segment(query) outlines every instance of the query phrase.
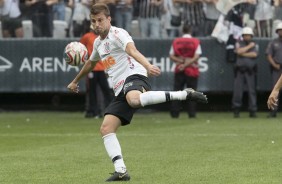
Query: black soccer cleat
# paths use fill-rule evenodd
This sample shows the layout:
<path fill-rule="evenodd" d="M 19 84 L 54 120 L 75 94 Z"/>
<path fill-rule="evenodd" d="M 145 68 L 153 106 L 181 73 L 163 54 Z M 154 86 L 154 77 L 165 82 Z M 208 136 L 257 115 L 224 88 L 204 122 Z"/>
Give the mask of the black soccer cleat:
<path fill-rule="evenodd" d="M 183 90 L 187 92 L 187 96 L 186 99 L 189 100 L 202 103 L 208 103 L 208 99 L 207 99 L 206 95 L 205 95 L 201 92 L 195 91 L 195 90 L 191 88 L 187 88 Z"/>
<path fill-rule="evenodd" d="M 127 171 L 125 173 L 121 173 L 114 171 L 116 172 L 112 173 L 111 172 L 112 176 L 106 180 L 106 182 L 121 181 L 129 181 L 130 179 L 130 177 Z"/>

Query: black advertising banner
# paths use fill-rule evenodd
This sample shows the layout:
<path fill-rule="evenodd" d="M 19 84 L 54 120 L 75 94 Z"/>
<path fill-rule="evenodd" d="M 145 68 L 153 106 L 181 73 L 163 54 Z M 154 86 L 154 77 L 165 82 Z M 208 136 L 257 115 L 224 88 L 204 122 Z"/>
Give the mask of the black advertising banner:
<path fill-rule="evenodd" d="M 79 71 L 80 68 L 67 65 L 63 60 L 63 50 L 67 43 L 76 40 L 66 39 L 36 39 L 32 40 L 12 39 L 4 39 L 0 41 L 0 92 L 10 93 L 27 92 L 68 92 L 66 87 Z M 219 43 L 215 40 L 210 38 L 202 38 L 201 45 L 203 54 L 199 60 L 200 76 L 198 86 L 198 90 L 202 91 L 223 92 L 229 92 L 233 90 L 233 63 L 226 63 L 226 59 L 225 45 Z M 169 51 L 171 46 L 172 40 L 161 40 L 135 39 L 135 43 L 140 52 L 144 54 L 152 64 L 156 65 L 160 68 L 162 72 L 161 76 L 150 78 L 153 90 L 171 90 L 173 87 L 173 73 L 175 65 L 169 60 Z M 270 40 L 256 40 L 259 45 L 260 53 L 256 61 L 258 64 L 257 89 L 260 91 L 268 91 L 272 88 L 269 65 L 266 60 L 265 51 L 267 45 Z M 85 80 L 82 80 L 80 84 L 82 92 L 85 90 Z"/>

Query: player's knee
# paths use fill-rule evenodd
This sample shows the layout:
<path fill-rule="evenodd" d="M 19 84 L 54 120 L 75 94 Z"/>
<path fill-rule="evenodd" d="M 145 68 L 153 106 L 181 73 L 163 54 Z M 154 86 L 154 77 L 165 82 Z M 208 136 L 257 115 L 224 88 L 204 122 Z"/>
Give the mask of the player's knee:
<path fill-rule="evenodd" d="M 133 108 L 140 108 L 141 106 L 141 104 L 139 98 L 131 98 L 127 99 L 128 104 Z"/>
<path fill-rule="evenodd" d="M 104 136 L 110 133 L 114 133 L 113 132 L 112 128 L 108 125 L 102 124 L 100 128 L 100 132 L 102 136 Z"/>
<path fill-rule="evenodd" d="M 140 96 L 141 92 L 136 90 L 131 90 L 133 91 L 129 91 L 126 96 L 126 99 L 129 105 L 133 108 L 139 108 L 141 107 Z"/>

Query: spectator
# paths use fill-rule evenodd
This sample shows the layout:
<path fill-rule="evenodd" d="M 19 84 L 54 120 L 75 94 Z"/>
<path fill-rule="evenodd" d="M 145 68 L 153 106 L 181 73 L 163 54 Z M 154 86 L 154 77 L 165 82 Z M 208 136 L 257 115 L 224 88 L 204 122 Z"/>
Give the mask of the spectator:
<path fill-rule="evenodd" d="M 243 28 L 243 21 L 242 19 L 245 7 L 245 5 L 244 3 L 240 3 L 240 4 L 235 5 L 228 13 L 225 19 L 229 21 L 229 36 L 226 45 L 226 58 L 227 62 L 231 62 L 232 63 L 236 62 L 237 56 L 236 58 L 236 54 L 234 51 L 235 45 L 237 40 L 241 38 L 241 31 Z"/>
<path fill-rule="evenodd" d="M 53 19 L 52 6 L 58 2 L 58 0 L 48 0 L 44 1 L 38 0 L 25 0 L 25 3 L 28 8 L 28 19 L 31 19 L 33 23 L 33 28 L 34 28 L 33 32 L 34 37 L 52 37 L 53 27 Z"/>
<path fill-rule="evenodd" d="M 274 0 L 274 13 L 273 20 L 278 20 L 282 21 L 282 0 Z"/>
<path fill-rule="evenodd" d="M 250 111 L 249 117 L 254 118 L 256 117 L 257 106 L 256 87 L 256 75 L 257 69 L 255 60 L 258 54 L 258 46 L 252 39 L 254 34 L 252 29 L 248 27 L 244 27 L 242 33 L 243 41 L 238 41 L 235 46 L 235 50 L 237 54 L 237 59 L 235 65 L 235 70 L 234 87 L 232 100 L 232 104 L 234 111 L 234 117 L 237 118 L 239 117 L 240 109 L 242 105 L 242 100 L 244 89 L 244 84 L 246 81 L 249 98 L 249 113 Z"/>
<path fill-rule="evenodd" d="M 256 36 L 261 37 L 271 37 L 272 28 L 273 10 L 271 3 L 271 0 L 257 0 L 257 3 L 255 11 L 254 17 L 256 24 Z"/>
<path fill-rule="evenodd" d="M 186 24 L 183 27 L 183 36 L 178 38 L 174 39 L 170 51 L 170 59 L 176 63 L 175 73 L 174 78 L 174 91 L 184 90 L 186 84 L 187 88 L 197 89 L 198 77 L 199 76 L 198 61 L 199 58 L 202 53 L 200 42 L 197 38 L 193 38 L 191 35 L 192 30 L 190 26 Z M 171 101 L 171 117 L 178 119 L 181 108 L 181 101 Z M 187 112 L 190 118 L 196 118 L 196 103 L 191 101 L 187 102 Z"/>
<path fill-rule="evenodd" d="M 245 27 L 249 27 L 253 29 L 254 31 L 255 29 L 255 22 L 254 17 L 256 6 L 256 0 L 250 0 L 246 3 L 243 3 L 245 7 L 244 10 L 243 15 L 242 13 L 243 26 Z"/>
<path fill-rule="evenodd" d="M 65 21 L 65 4 L 64 0 L 58 0 L 58 1 L 55 5 L 54 3 L 52 10 L 53 8 L 53 20 L 60 20 Z"/>
<path fill-rule="evenodd" d="M 86 85 L 87 83 L 86 92 L 86 112 L 85 117 L 87 118 L 91 118 L 93 117 L 98 118 L 102 117 L 103 112 L 104 108 L 108 106 L 112 98 L 112 97 L 107 79 L 102 62 L 98 62 L 92 72 L 91 71 L 88 75 Z M 88 51 L 88 55 L 90 56 L 92 54 L 94 41 L 97 37 L 94 32 L 92 26 L 90 26 L 91 28 L 89 32 L 83 35 L 81 39 L 80 40 L 81 43 L 85 45 Z M 97 99 L 101 99 L 99 95 L 98 90 L 101 90 L 103 96 L 101 96 L 104 100 L 105 104 L 99 104 L 100 101 Z"/>
<path fill-rule="evenodd" d="M 0 0 L 0 21 L 2 21 L 2 28 L 3 36 L 4 38 L 11 37 L 16 37 L 20 38 L 23 37 L 23 30 L 21 20 L 21 12 L 19 8 L 19 1 L 17 0 Z"/>
<path fill-rule="evenodd" d="M 217 9 L 215 5 L 216 4 L 218 0 L 204 0 L 205 4 L 205 12 L 204 10 L 205 16 L 205 27 L 204 31 L 205 31 L 204 35 L 206 36 L 210 36 L 212 33 L 221 13 Z"/>
<path fill-rule="evenodd" d="M 277 33 L 279 37 L 270 42 L 268 46 L 266 51 L 267 57 L 268 62 L 270 63 L 272 80 L 273 87 L 278 80 L 282 73 L 282 66 L 281 68 L 282 62 L 282 41 L 281 43 L 282 37 L 282 23 L 279 23 L 277 27 L 276 28 L 276 33 Z M 271 110 L 270 114 L 267 116 L 270 118 L 275 118 L 277 113 L 279 101 L 277 101 L 277 106 Z"/>
<path fill-rule="evenodd" d="M 111 14 L 111 15 L 115 15 L 116 13 L 116 1 L 118 0 L 96 0 L 95 4 L 96 3 L 103 3 L 107 4 L 108 8 L 109 7 Z M 113 26 L 116 26 L 116 20 L 115 16 L 112 16 L 111 23 Z"/>
<path fill-rule="evenodd" d="M 116 5 L 115 16 L 116 26 L 122 28 L 126 30 L 131 34 L 131 25 L 133 14 L 133 0 L 117 0 Z"/>
<path fill-rule="evenodd" d="M 163 0 L 140 0 L 139 5 L 139 26 L 142 39 L 143 38 L 160 38 L 161 28 L 161 23 L 160 21 L 163 8 Z"/>
<path fill-rule="evenodd" d="M 275 27 L 273 28 L 277 27 L 277 26 L 281 21 L 282 23 L 282 0 L 274 0 L 273 4 L 274 6 L 274 12 L 273 19 L 272 28 Z M 277 34 L 275 33 L 275 29 L 272 29 L 272 38 L 275 38 Z"/>
<path fill-rule="evenodd" d="M 174 2 L 178 2 L 182 3 L 183 7 L 183 11 L 182 15 L 184 23 L 189 25 L 194 28 L 193 29 L 192 35 L 195 36 L 204 36 L 205 18 L 205 16 L 203 8 L 203 0 L 174 0 Z"/>
<path fill-rule="evenodd" d="M 167 37 L 172 38 L 178 37 L 180 34 L 181 19 L 180 9 L 180 5 L 179 3 L 175 3 L 171 0 L 164 0 L 164 9 L 165 11 L 162 17 L 162 22 L 163 26 L 166 31 L 166 33 Z M 180 23 L 177 27 L 177 25 L 172 25 L 171 22 L 172 16 L 179 17 Z"/>
<path fill-rule="evenodd" d="M 86 0 L 75 0 L 74 5 L 73 15 L 72 19 L 73 35 L 75 37 L 80 37 L 84 34 L 88 32 L 90 24 L 90 20 L 89 16 L 90 14 L 90 10 L 89 8 L 92 1 Z"/>

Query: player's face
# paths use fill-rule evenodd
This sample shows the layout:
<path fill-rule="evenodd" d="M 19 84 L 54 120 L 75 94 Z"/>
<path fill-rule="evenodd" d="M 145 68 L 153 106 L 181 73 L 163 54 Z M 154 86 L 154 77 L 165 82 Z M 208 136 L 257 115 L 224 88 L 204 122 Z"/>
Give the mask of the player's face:
<path fill-rule="evenodd" d="M 105 37 L 107 35 L 111 25 L 111 19 L 110 15 L 108 18 L 104 13 L 100 13 L 96 15 L 90 15 L 91 23 L 92 24 L 94 29 L 94 33 L 101 36 L 101 37 Z"/>

